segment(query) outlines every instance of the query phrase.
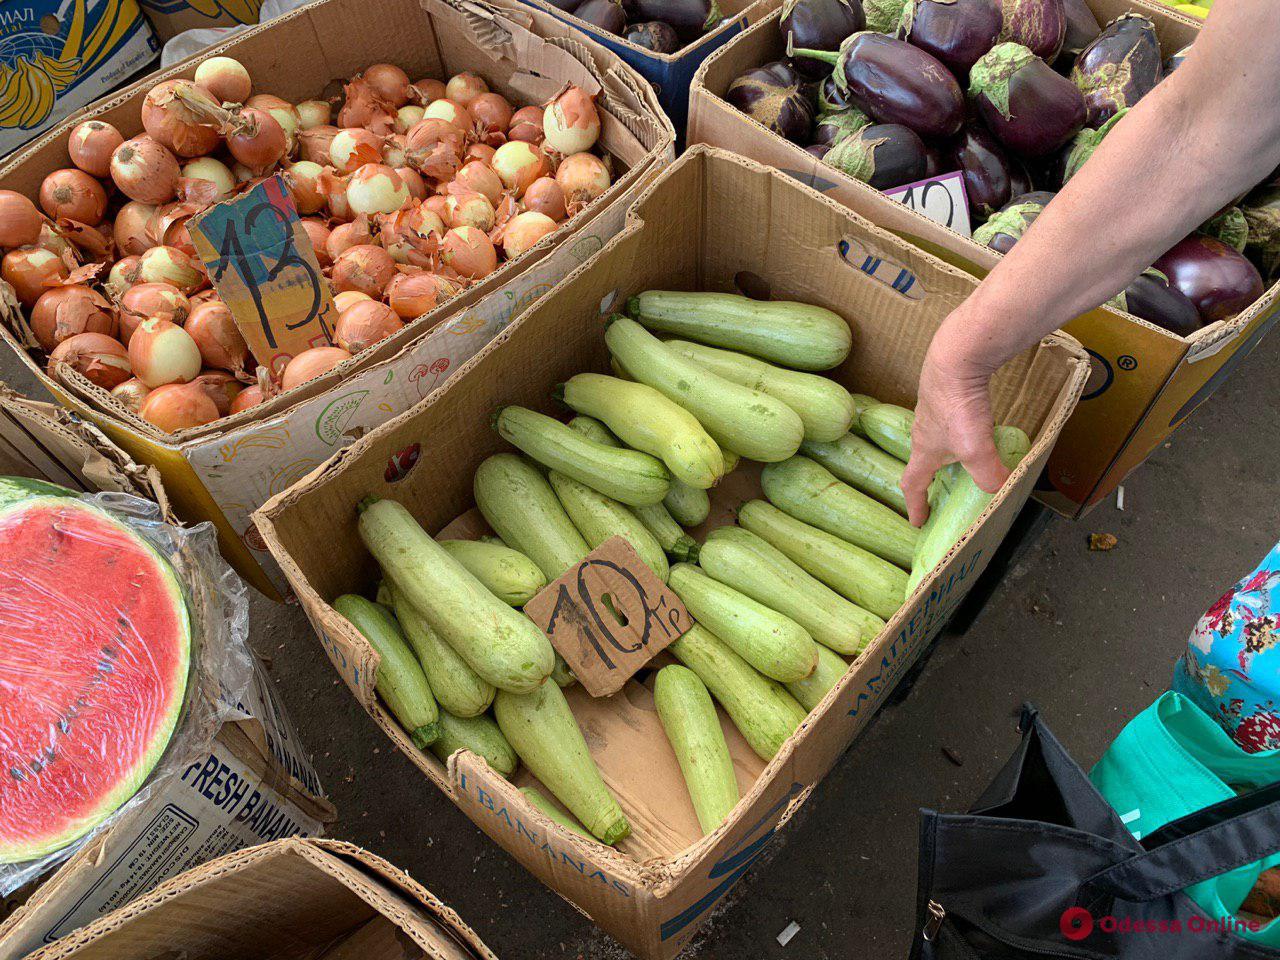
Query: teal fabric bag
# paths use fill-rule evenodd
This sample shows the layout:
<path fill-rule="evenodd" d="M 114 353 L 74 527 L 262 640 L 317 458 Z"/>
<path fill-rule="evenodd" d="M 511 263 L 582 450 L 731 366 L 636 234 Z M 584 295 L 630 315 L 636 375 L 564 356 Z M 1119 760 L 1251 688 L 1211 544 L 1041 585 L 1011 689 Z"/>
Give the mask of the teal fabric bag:
<path fill-rule="evenodd" d="M 1124 727 L 1090 774 L 1091 781 L 1138 840 L 1173 821 L 1224 800 L 1280 781 L 1280 749 L 1247 754 L 1222 728 L 1189 699 L 1174 691 L 1162 696 Z M 1264 870 L 1280 865 L 1280 853 L 1188 888 L 1186 893 L 1212 917 L 1228 917 L 1237 911 Z M 1255 932 L 1241 932 L 1245 938 L 1280 948 L 1280 919 Z"/>

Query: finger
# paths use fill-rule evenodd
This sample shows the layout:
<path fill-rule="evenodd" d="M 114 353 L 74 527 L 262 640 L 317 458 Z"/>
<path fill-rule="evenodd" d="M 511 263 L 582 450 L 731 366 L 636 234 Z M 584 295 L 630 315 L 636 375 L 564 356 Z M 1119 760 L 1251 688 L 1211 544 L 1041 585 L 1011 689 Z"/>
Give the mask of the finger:
<path fill-rule="evenodd" d="M 960 462 L 976 483 L 984 492 L 995 494 L 1000 488 L 1011 473 L 1000 460 L 991 430 L 988 426 L 979 436 L 968 438 L 961 446 Z"/>
<path fill-rule="evenodd" d="M 929 455 L 917 448 L 913 452 L 899 485 L 903 492 L 908 510 L 909 521 L 913 526 L 922 527 L 929 517 L 930 507 L 928 500 L 928 490 L 934 475 L 942 464 L 940 458 Z"/>

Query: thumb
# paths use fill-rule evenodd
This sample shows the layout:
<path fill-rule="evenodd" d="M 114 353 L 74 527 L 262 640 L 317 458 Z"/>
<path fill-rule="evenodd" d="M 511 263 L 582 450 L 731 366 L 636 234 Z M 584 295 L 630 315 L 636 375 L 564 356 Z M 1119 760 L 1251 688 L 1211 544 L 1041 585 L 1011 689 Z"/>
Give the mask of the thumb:
<path fill-rule="evenodd" d="M 969 473 L 980 489 L 991 494 L 998 492 L 1010 473 L 1000 459 L 994 441 L 991 428 L 987 427 L 965 444 L 960 459 L 962 465 Z"/>

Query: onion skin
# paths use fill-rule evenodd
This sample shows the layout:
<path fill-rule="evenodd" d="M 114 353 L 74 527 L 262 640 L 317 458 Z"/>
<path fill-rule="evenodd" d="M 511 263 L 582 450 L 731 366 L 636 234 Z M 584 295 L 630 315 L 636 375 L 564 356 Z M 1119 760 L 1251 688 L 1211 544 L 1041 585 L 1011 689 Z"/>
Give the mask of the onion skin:
<path fill-rule="evenodd" d="M 269 112 L 258 108 L 244 107 L 239 114 L 244 126 L 228 132 L 226 136 L 227 147 L 233 157 L 256 175 L 261 176 L 275 167 L 286 155 L 288 148 L 288 140 L 282 126 Z"/>
<path fill-rule="evenodd" d="M 965 191 L 971 213 L 986 219 L 1010 201 L 1012 194 L 1010 161 L 996 139 L 983 128 L 975 124 L 967 127 L 948 150 L 948 169 L 959 169 L 963 173 Z"/>
<path fill-rule="evenodd" d="M 234 320 L 230 309 L 222 300 L 212 300 L 200 304 L 192 310 L 184 328 L 197 345 L 204 366 L 237 374 L 244 374 L 249 358 L 249 349 Z"/>
<path fill-rule="evenodd" d="M 516 110 L 512 117 L 511 123 L 508 130 L 508 140 L 513 141 L 521 141 L 533 144 L 541 143 L 544 138 L 543 119 L 544 111 L 534 106 L 527 106 Z"/>
<path fill-rule="evenodd" d="M 1190 300 L 1153 271 L 1148 271 L 1131 282 L 1112 304 L 1118 308 L 1180 336 L 1187 336 L 1204 326 L 1198 311 Z"/>
<path fill-rule="evenodd" d="M 927 149 L 921 138 L 909 128 L 901 125 L 874 124 L 864 127 L 841 141 L 823 156 L 824 162 L 852 177 L 882 191 L 924 178 L 927 166 Z"/>
<path fill-rule="evenodd" d="M 970 96 L 976 103 L 978 113 L 988 128 L 1008 150 L 1025 157 L 1040 157 L 1055 152 L 1071 140 L 1084 124 L 1086 110 L 1083 97 L 1076 85 L 1056 72 L 1028 49 L 1013 43 L 1003 43 L 994 48 L 974 66 L 970 80 Z"/>
<path fill-rule="evenodd" d="M 590 153 L 578 153 L 565 158 L 557 169 L 555 178 L 563 190 L 567 203 L 567 209 L 574 212 L 604 194 L 611 185 L 611 180 L 606 166 L 600 158 Z"/>
<path fill-rule="evenodd" d="M 232 404 L 245 387 L 235 376 L 225 370 L 205 370 L 190 383 L 200 388 L 215 402 L 220 418 L 229 415 Z"/>
<path fill-rule="evenodd" d="M 65 363 L 94 385 L 109 391 L 131 378 L 130 360 L 123 346 L 112 337 L 98 333 L 82 333 L 64 340 L 50 355 L 49 369 L 54 372 L 59 364 Z"/>
<path fill-rule="evenodd" d="M 398 108 L 408 103 L 410 98 L 410 81 L 408 75 L 398 66 L 388 63 L 380 63 L 369 66 L 363 73 L 363 78 L 378 96 L 389 103 L 394 108 Z"/>
<path fill-rule="evenodd" d="M 124 142 L 124 136 L 112 125 L 100 120 L 89 120 L 81 123 L 72 129 L 68 137 L 68 152 L 73 164 L 78 168 L 96 178 L 105 179 L 110 176 L 110 160 L 114 150 Z"/>
<path fill-rule="evenodd" d="M 644 49 L 657 53 L 668 54 L 676 52 L 682 45 L 677 33 L 670 25 L 660 21 L 650 21 L 628 25 L 624 35 L 625 39 Z"/>
<path fill-rule="evenodd" d="M 68 278 L 69 270 L 65 262 L 53 252 L 40 247 L 28 246 L 6 252 L 0 264 L 0 276 L 12 286 L 20 303 L 30 309 L 47 290 Z"/>
<path fill-rule="evenodd" d="M 814 118 L 813 107 L 803 89 L 803 82 L 796 70 L 784 61 L 775 61 L 747 71 L 735 79 L 726 92 L 726 101 L 773 132 L 795 143 L 800 143 L 809 137 Z"/>
<path fill-rule="evenodd" d="M 140 255 L 139 270 L 139 279 L 143 282 L 158 282 L 171 284 L 189 296 L 203 286 L 207 278 L 199 262 L 176 247 L 160 245 L 149 249 Z"/>
<path fill-rule="evenodd" d="M 1161 53 L 1154 23 L 1148 18 L 1135 14 L 1126 14 L 1111 22 L 1079 55 L 1071 72 L 1071 79 L 1082 92 L 1086 108 L 1086 126 L 1099 127 L 1123 109 L 1131 107 L 1154 88 L 1162 77 Z"/>
<path fill-rule="evenodd" d="M 301 223 L 314 251 L 318 264 L 322 267 L 328 266 L 333 262 L 327 251 L 327 242 L 330 236 L 330 231 L 323 221 L 313 218 L 302 218 Z"/>
<path fill-rule="evenodd" d="M 1059 54 L 1066 36 L 1067 18 L 1063 0 L 1002 0 L 1003 10 L 1003 27 L 999 39 L 1003 42 L 1015 42 L 1030 49 L 1036 56 L 1051 63 Z"/>
<path fill-rule="evenodd" d="M 338 346 L 354 355 L 390 337 L 404 327 L 403 321 L 391 307 L 379 301 L 369 299 L 356 302 L 342 311 L 335 325 L 335 339 Z"/>
<path fill-rule="evenodd" d="M 117 330 L 117 321 L 109 303 L 98 293 L 85 285 L 68 285 L 47 290 L 36 303 L 29 318 L 30 327 L 42 349 L 50 353 L 60 344 L 71 337 L 85 333 L 102 334 L 114 338 Z"/>
<path fill-rule="evenodd" d="M 965 81 L 972 66 L 996 44 L 1003 25 L 1003 15 L 1000 0 L 915 0 L 906 10 L 899 32 L 899 37 L 931 54 L 947 67 L 961 82 Z"/>
<path fill-rule="evenodd" d="M 424 271 L 419 273 L 398 274 L 388 286 L 386 292 L 389 304 L 401 319 L 407 322 L 415 319 L 435 309 L 440 304 L 458 294 L 462 290 L 456 283 L 438 275 Z"/>
<path fill-rule="evenodd" d="M 171 383 L 185 383 L 195 378 L 202 368 L 200 351 L 194 340 L 183 328 L 164 320 L 151 318 L 139 325 L 130 340 L 128 355 L 134 374 L 152 389 Z"/>
<path fill-rule="evenodd" d="M 206 155 L 214 151 L 223 138 L 218 130 L 195 113 L 181 97 L 197 99 L 215 109 L 221 105 L 203 88 L 189 80 L 174 79 L 159 82 L 145 96 L 141 109 L 141 119 L 147 134 L 179 157 L 196 157 Z"/>
<path fill-rule="evenodd" d="M 442 261 L 461 276 L 474 280 L 481 279 L 494 271 L 497 267 L 497 254 L 493 244 L 483 232 L 472 227 L 465 226 L 448 230 L 442 240 L 441 249 Z"/>
<path fill-rule="evenodd" d="M 509 259 L 514 259 L 522 255 L 557 228 L 557 224 L 553 219 L 544 214 L 533 211 L 526 211 L 518 214 L 505 224 L 502 243 L 505 255 Z"/>
<path fill-rule="evenodd" d="M 566 156 L 590 150 L 598 140 L 601 128 L 601 120 L 593 98 L 578 87 L 572 86 L 546 107 L 543 118 L 544 139 L 549 149 Z"/>
<path fill-rule="evenodd" d="M 282 389 L 286 391 L 321 376 L 347 360 L 351 359 L 352 354 L 339 347 L 316 347 L 301 352 L 291 359 L 283 372 L 281 382 Z"/>
<path fill-rule="evenodd" d="M 0 246 L 9 249 L 35 244 L 40 238 L 43 222 L 40 213 L 28 198 L 14 191 L 8 190 L 0 190 Z"/>
<path fill-rule="evenodd" d="M 524 195 L 523 202 L 525 209 L 545 214 L 558 223 L 567 218 L 566 192 L 554 177 L 541 177 L 529 186 Z"/>
<path fill-rule="evenodd" d="M 134 332 L 143 321 L 152 317 L 166 320 L 180 326 L 185 324 L 191 312 L 191 303 L 188 297 L 176 287 L 168 283 L 146 282 L 133 285 L 121 296 L 119 304 L 120 340 L 127 346 Z"/>
<path fill-rule="evenodd" d="M 145 384 L 135 378 L 131 378 L 113 388 L 110 392 L 114 398 L 133 413 L 138 413 L 146 397 L 151 391 Z"/>
<path fill-rule="evenodd" d="M 232 401 L 228 411 L 228 415 L 234 415 L 262 403 L 265 399 L 261 387 L 255 385 L 251 385 L 242 390 Z"/>
<path fill-rule="evenodd" d="M 219 419 L 219 412 L 216 403 L 201 386 L 191 383 L 166 385 L 153 389 L 147 396 L 139 410 L 139 416 L 163 432 L 170 433 L 205 425 Z"/>
<path fill-rule="evenodd" d="M 150 137 L 143 135 L 125 141 L 112 155 L 110 170 L 113 182 L 129 199 L 153 205 L 163 204 L 174 198 L 181 171 L 176 157 L 165 147 Z"/>
<path fill-rule="evenodd" d="M 537 146 L 523 141 L 510 141 L 497 149 L 494 156 L 492 167 L 502 181 L 505 188 L 520 198 L 529 185 L 539 178 L 548 174 L 551 169 L 544 154 Z"/>
<path fill-rule="evenodd" d="M 1264 293 L 1264 284 L 1258 271 L 1248 259 L 1227 244 L 1208 236 L 1194 234 L 1181 241 L 1154 263 L 1154 269 L 1168 277 L 1171 286 L 1183 293 L 1196 307 L 1205 325 L 1227 319 L 1245 310 Z"/>
<path fill-rule="evenodd" d="M 573 10 L 573 15 L 605 32 L 616 35 L 621 35 L 626 26 L 627 19 L 619 0 L 584 0 Z"/>
<path fill-rule="evenodd" d="M 202 61 L 196 68 L 193 77 L 196 84 L 204 89 L 221 103 L 241 104 L 247 100 L 252 92 L 252 80 L 247 70 L 239 61 L 223 56 L 215 56 Z"/>
<path fill-rule="evenodd" d="M 866 29 L 866 20 L 861 3 L 856 0 L 784 0 L 779 26 L 785 47 L 810 49 L 836 52 L 847 37 Z M 806 80 L 818 80 L 830 71 L 830 65 L 823 60 L 802 56 L 793 56 L 790 64 Z"/>
<path fill-rule="evenodd" d="M 347 249 L 335 258 L 331 278 L 336 291 L 353 290 L 365 293 L 375 299 L 380 299 L 383 290 L 396 273 L 395 262 L 386 250 L 372 244 L 358 244 Z"/>

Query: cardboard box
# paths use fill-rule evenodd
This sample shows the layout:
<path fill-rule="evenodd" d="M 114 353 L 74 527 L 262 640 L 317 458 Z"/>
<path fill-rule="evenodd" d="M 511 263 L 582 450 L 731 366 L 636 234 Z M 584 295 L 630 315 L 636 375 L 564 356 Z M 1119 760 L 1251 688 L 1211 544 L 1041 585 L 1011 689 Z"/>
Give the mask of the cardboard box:
<path fill-rule="evenodd" d="M 177 34 L 188 30 L 215 27 L 232 27 L 240 25 L 253 25 L 258 23 L 262 0 L 138 0 L 143 12 L 159 38 L 162 44 Z"/>
<path fill-rule="evenodd" d="M 1273 286 L 1248 310 L 1229 321 L 1214 323 L 1185 339 L 1109 307 L 1092 310 L 1064 328 L 1083 343 L 1093 360 L 1093 374 L 1081 403 L 1054 452 L 1037 498 L 1065 516 L 1078 517 L 1107 496 L 1203 402 L 1244 358 L 1280 316 L 1280 286 Z M 785 47 L 774 12 L 742 34 L 705 63 L 693 82 L 689 141 L 725 147 L 784 171 L 925 250 L 977 276 L 983 276 L 1000 260 L 997 254 L 885 197 L 878 191 L 839 172 L 737 111 L 723 97 L 733 79 L 750 67 L 783 57 Z M 1087 0 L 1102 24 L 1132 9 L 1153 18 L 1166 55 L 1192 42 L 1200 26 L 1170 9 L 1133 0 Z"/>
<path fill-rule="evenodd" d="M 689 90 L 696 71 L 707 58 L 775 7 L 775 0 L 723 0 L 718 4 L 725 18 L 717 28 L 672 54 L 661 54 L 645 49 L 621 36 L 607 32 L 594 25 L 560 9 L 546 0 L 520 0 L 530 6 L 562 19 L 618 55 L 652 85 L 665 112 L 670 118 L 681 142 L 685 134 L 690 102 Z"/>
<path fill-rule="evenodd" d="M 28 960 L 222 960 L 251 957 L 266 960 L 410 960 L 496 960 L 495 956 L 457 914 L 404 872 L 358 847 L 331 841 L 292 839 L 272 842 L 229 855 L 176 877 L 142 898 L 57 943 L 34 952 Z"/>
<path fill-rule="evenodd" d="M 1076 343 L 1057 334 L 1004 367 L 993 380 L 996 419 L 1019 425 L 1034 439 L 1030 453 L 983 517 L 912 597 L 776 757 L 763 764 L 725 720 L 744 800 L 713 834 L 702 838 L 684 784 L 640 674 L 611 698 L 592 700 L 578 685 L 565 691 L 599 765 L 634 829 L 617 850 L 584 841 L 536 814 L 515 788 L 470 753 L 460 752 L 446 766 L 415 748 L 374 696 L 375 652 L 329 604 L 341 593 L 372 591 L 379 572 L 357 535 L 356 503 L 367 495 L 401 500 L 433 535 L 473 509 L 472 476 L 485 457 L 508 447 L 488 425 L 492 410 L 506 403 L 557 413 L 550 390 L 577 372 L 610 370 L 602 333 L 604 315 L 627 296 L 651 288 L 731 290 L 737 285 L 835 309 L 853 326 L 853 353 L 831 376 L 853 388 L 893 402 L 912 402 L 925 349 L 938 323 L 976 285 L 974 279 L 895 238 L 786 176 L 726 152 L 700 147 L 687 152 L 636 204 L 626 230 L 526 312 L 440 391 L 355 444 L 259 512 L 257 520 L 337 669 L 378 724 L 441 790 L 511 855 L 637 954 L 649 960 L 673 957 L 842 753 L 976 581 L 1022 505 L 1085 384 L 1088 362 Z M 711 527 L 728 522 L 739 503 L 759 495 L 758 471 L 745 464 L 714 491 Z M 411 469 L 389 478 L 384 465 L 418 445 L 431 451 Z"/>
<path fill-rule="evenodd" d="M 80 0 L 71 4 L 61 0 L 7 0 L 0 16 L 0 157 L 14 151 L 78 109 L 106 95 L 158 59 L 160 43 L 135 0 Z"/>
<path fill-rule="evenodd" d="M 0 294 L 0 337 L 61 401 L 97 425 L 138 461 L 159 467 L 178 514 L 190 523 L 209 519 L 219 528 L 223 553 L 251 584 L 272 596 L 285 584 L 277 569 L 259 565 L 269 559 L 249 520 L 253 510 L 309 472 L 344 445 L 423 398 L 517 314 L 622 228 L 626 205 L 673 156 L 672 131 L 650 89 L 617 58 L 553 18 L 521 6 L 495 6 L 459 0 L 322 0 L 207 50 L 201 57 L 225 53 L 243 61 L 264 89 L 295 102 L 318 94 L 333 82 L 380 60 L 402 63 L 414 76 L 445 76 L 471 69 L 520 102 L 544 102 L 570 81 L 600 94 L 603 148 L 616 160 L 615 183 L 605 195 L 522 257 L 334 371 L 235 417 L 176 435 L 162 434 L 74 373 L 56 384 L 43 373 L 44 357 L 23 349 L 22 323 L 11 298 Z M 140 129 L 139 102 L 158 78 L 192 74 L 196 59 L 145 80 L 63 125 L 0 169 L 6 187 L 34 196 L 46 172 L 68 164 L 65 143 L 68 126 L 88 115 L 102 116 L 129 135 Z"/>

